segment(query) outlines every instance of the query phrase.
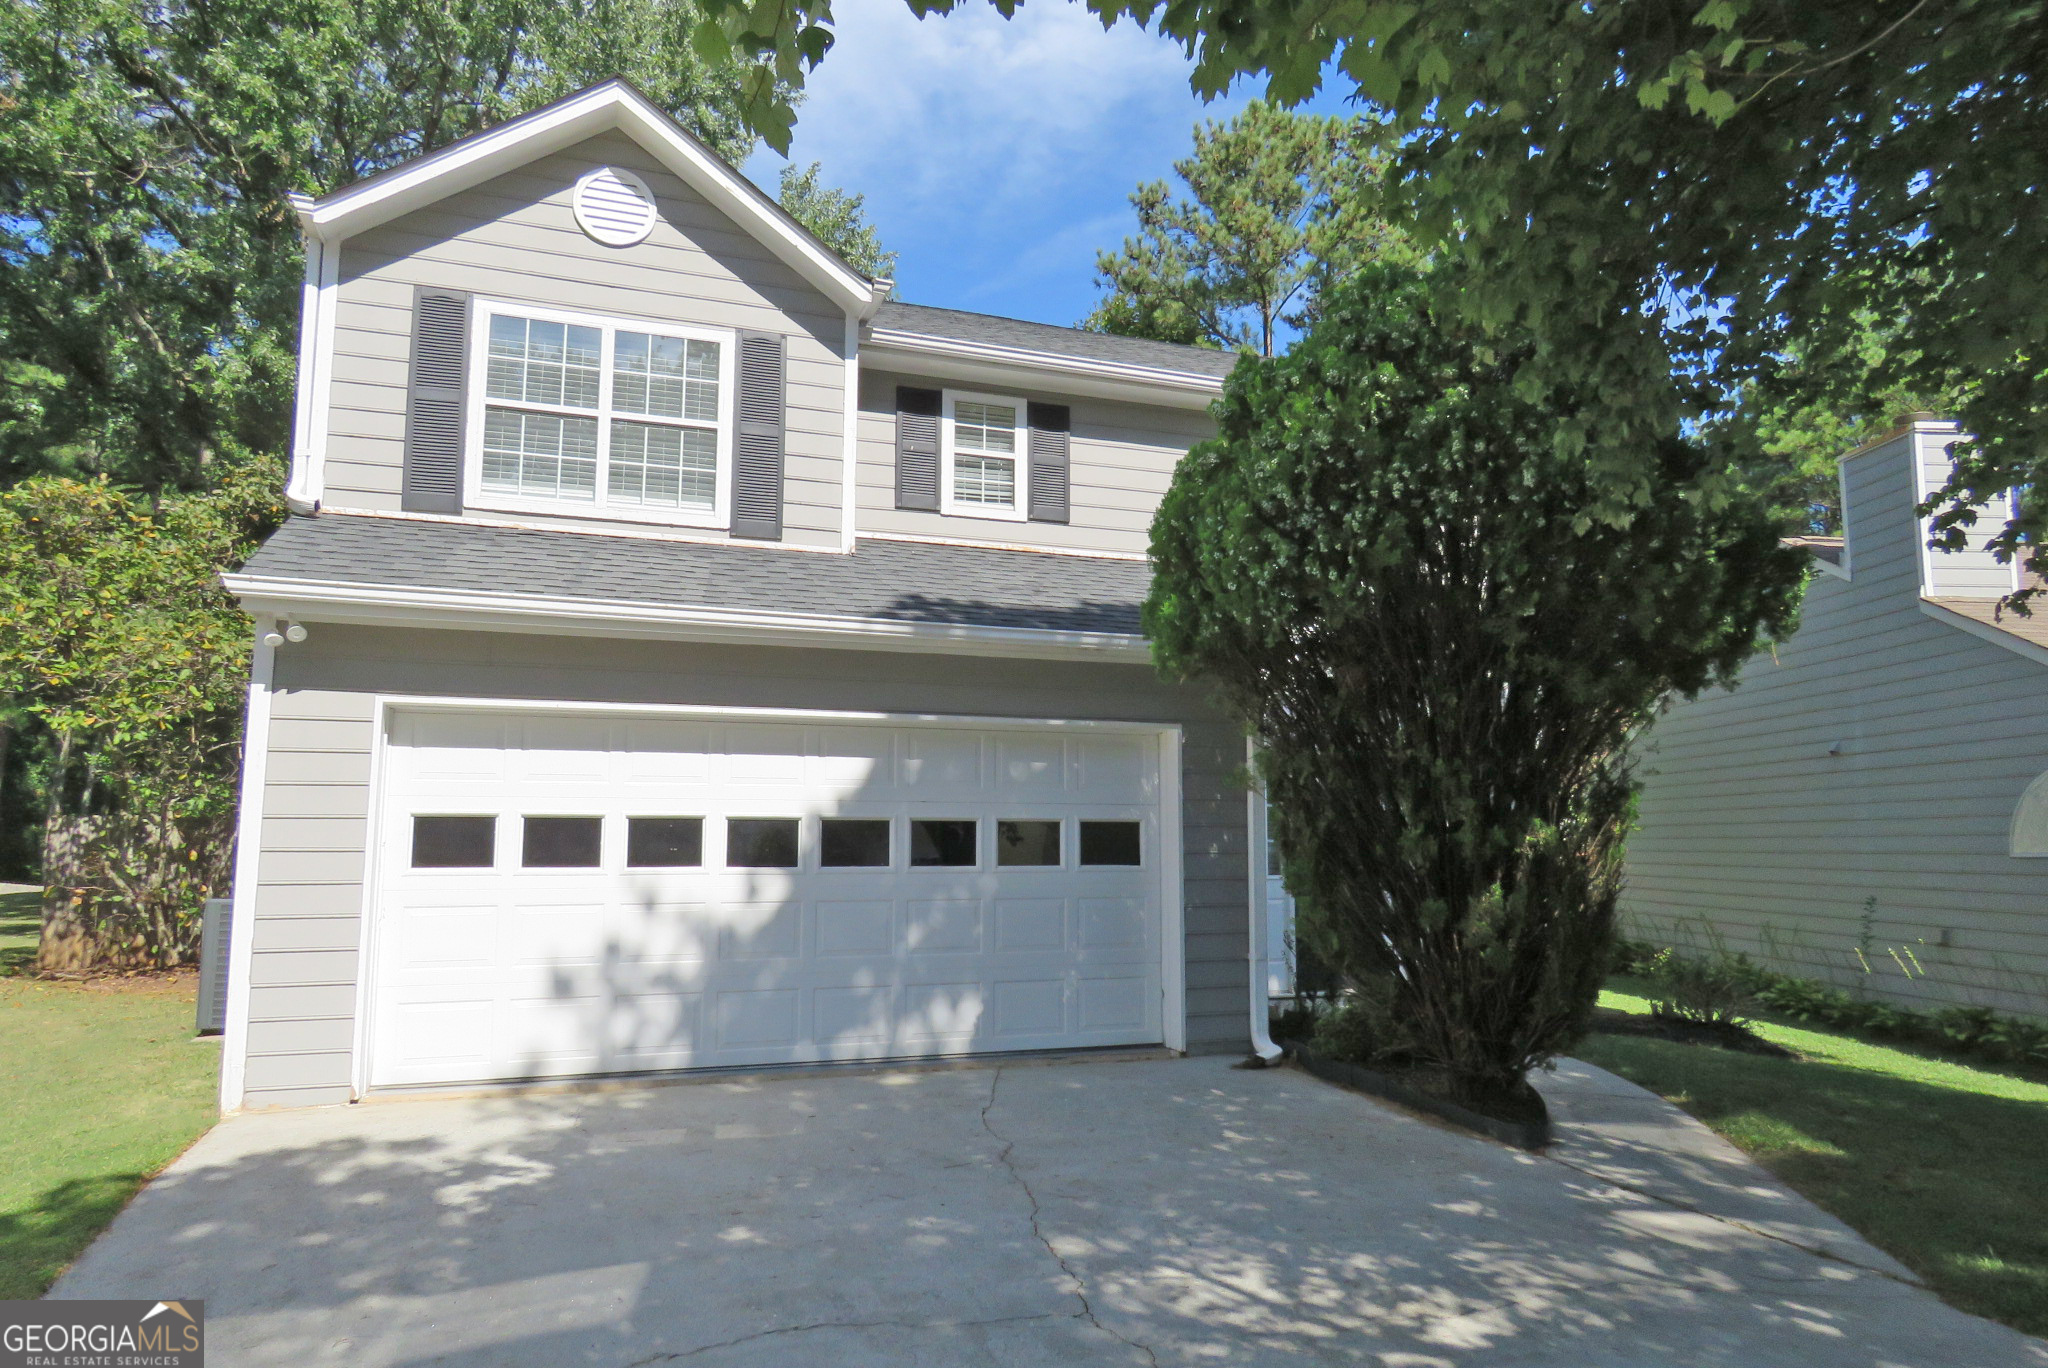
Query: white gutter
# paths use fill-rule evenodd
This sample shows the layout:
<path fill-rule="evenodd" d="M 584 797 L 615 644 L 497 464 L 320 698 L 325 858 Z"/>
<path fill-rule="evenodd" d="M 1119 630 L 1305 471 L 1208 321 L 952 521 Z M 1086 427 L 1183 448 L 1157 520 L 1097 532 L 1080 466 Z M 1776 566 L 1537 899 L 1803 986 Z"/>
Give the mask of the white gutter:
<path fill-rule="evenodd" d="M 1246 740 L 1247 770 L 1254 776 L 1246 791 L 1248 844 L 1247 863 L 1250 942 L 1248 952 L 1250 976 L 1250 1036 L 1252 1056 L 1265 1066 L 1279 1061 L 1282 1051 L 1270 1036 L 1270 1022 L 1267 879 L 1264 856 L 1267 838 L 1266 805 L 1256 782 L 1256 749 L 1250 737 Z"/>
<path fill-rule="evenodd" d="M 1204 407 L 1223 391 L 1223 376 L 1053 353 L 1001 344 L 946 338 L 888 328 L 871 329 L 863 346 L 870 351 L 901 353 L 967 367 L 1033 371 L 1070 379 L 1092 380 L 1121 392 L 1135 389 L 1147 392 L 1150 402 L 1186 407 Z"/>
<path fill-rule="evenodd" d="M 1149 662 L 1149 648 L 1142 635 L 744 610 L 638 601 L 571 599 L 470 590 L 426 589 L 228 574 L 221 581 L 250 611 L 321 621 L 463 630 L 502 630 L 577 635 L 641 637 L 1040 658 Z"/>

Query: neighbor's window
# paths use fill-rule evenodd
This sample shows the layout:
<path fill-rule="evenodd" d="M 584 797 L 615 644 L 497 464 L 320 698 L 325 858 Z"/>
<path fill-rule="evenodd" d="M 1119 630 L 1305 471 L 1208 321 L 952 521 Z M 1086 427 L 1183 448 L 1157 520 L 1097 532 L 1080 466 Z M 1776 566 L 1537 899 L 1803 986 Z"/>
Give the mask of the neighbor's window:
<path fill-rule="evenodd" d="M 566 315 L 531 315 L 487 305 L 480 315 L 485 341 L 476 460 L 478 493 L 483 501 L 510 500 L 523 504 L 578 505 L 624 517 L 712 521 L 721 516 L 720 471 L 730 445 L 731 339 L 680 331 L 655 331 Z"/>
<path fill-rule="evenodd" d="M 1021 399 L 948 392 L 946 396 L 946 433 L 945 509 L 949 513 L 1020 519 L 1026 514 L 1020 499 L 1020 461 L 1027 450 L 1026 407 Z"/>

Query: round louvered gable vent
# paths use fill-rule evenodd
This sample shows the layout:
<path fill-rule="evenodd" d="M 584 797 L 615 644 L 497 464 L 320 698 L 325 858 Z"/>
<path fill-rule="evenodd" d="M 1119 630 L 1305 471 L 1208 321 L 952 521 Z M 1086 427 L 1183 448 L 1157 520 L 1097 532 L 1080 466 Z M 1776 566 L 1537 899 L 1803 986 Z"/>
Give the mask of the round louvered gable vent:
<path fill-rule="evenodd" d="M 647 184 L 633 171 L 604 166 L 581 177 L 573 193 L 573 208 L 578 224 L 592 239 L 610 246 L 629 246 L 644 240 L 651 232 L 657 213 L 653 196 Z"/>

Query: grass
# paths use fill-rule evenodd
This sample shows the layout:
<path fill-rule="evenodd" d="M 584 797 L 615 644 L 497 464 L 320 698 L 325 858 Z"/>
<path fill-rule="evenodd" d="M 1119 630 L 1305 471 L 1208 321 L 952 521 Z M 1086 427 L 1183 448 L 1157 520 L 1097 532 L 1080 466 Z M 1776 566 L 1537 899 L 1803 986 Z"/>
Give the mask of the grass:
<path fill-rule="evenodd" d="M 35 954 L 40 922 L 40 894 L 35 891 L 0 894 L 0 978 L 25 971 Z"/>
<path fill-rule="evenodd" d="M 1966 1064 L 1783 1023 L 1756 1022 L 1756 1033 L 1796 1053 L 1791 1060 L 1632 1036 L 1592 1035 L 1573 1053 L 1669 1098 L 1750 1154 L 1790 1185 L 1914 1270 L 1949 1303 L 2033 1334 L 2048 1334 L 2048 1085 L 2015 1071 Z M 1612 988 L 1601 995 L 1601 1006 L 1647 1013 L 1647 1000 Z"/>
<path fill-rule="evenodd" d="M 68 983 L 0 976 L 0 1201 L 0 1301 L 38 1297 L 116 1214 L 140 1185 L 186 1148 L 216 1117 L 217 1044 L 193 1041 L 194 978 L 183 976 Z M 24 898 L 0 896 L 0 966 L 20 962 Z"/>

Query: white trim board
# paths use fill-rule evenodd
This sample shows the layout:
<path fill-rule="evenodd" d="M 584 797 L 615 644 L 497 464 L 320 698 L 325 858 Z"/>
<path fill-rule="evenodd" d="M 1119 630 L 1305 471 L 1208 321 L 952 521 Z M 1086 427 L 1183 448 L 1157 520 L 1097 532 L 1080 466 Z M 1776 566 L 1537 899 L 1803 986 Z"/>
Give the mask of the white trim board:
<path fill-rule="evenodd" d="M 601 133 L 616 130 L 634 139 L 675 174 L 840 306 L 869 318 L 880 302 L 874 285 L 812 236 L 735 170 L 625 81 L 616 77 L 323 198 L 294 204 L 307 234 L 335 243 Z"/>
<path fill-rule="evenodd" d="M 270 729 L 271 693 L 275 660 L 275 649 L 264 641 L 275 624 L 266 616 L 258 616 L 255 621 L 251 676 L 247 700 L 231 897 L 228 991 L 219 1092 L 220 1109 L 227 1113 L 240 1107 L 244 1101 L 251 1004 L 251 975 Z"/>
<path fill-rule="evenodd" d="M 564 713 L 610 717 L 687 717 L 756 719 L 795 723 L 877 723 L 898 726 L 1065 731 L 1158 736 L 1161 787 L 1157 801 L 1160 881 L 1161 1026 L 1163 1047 L 1185 1054 L 1187 1048 L 1184 800 L 1181 776 L 1183 729 L 1181 724 L 1099 719 L 1070 719 L 682 704 L 638 704 L 397 694 L 376 694 L 372 709 L 373 734 L 357 971 L 354 984 L 354 1052 L 350 1064 L 351 1100 L 360 1101 L 370 1094 L 370 1049 L 373 1038 L 371 975 L 376 964 L 377 853 L 386 814 L 384 788 L 393 714 L 400 711 Z M 1001 1051 L 983 1051 L 948 1056 L 913 1056 L 905 1058 L 1001 1058 Z M 246 1048 L 246 1013 L 239 1048 L 230 1050 L 238 1075 Z M 714 1075 L 728 1070 L 710 1068 L 656 1073 Z"/>
<path fill-rule="evenodd" d="M 892 329 L 873 329 L 864 344 L 880 366 L 909 375 L 965 382 L 985 389 L 1046 388 L 1047 377 L 1057 377 L 1056 387 L 1062 394 L 1116 399 L 1178 408 L 1205 409 L 1221 392 L 1225 380 L 1215 376 L 911 333 Z"/>
<path fill-rule="evenodd" d="M 394 587 L 226 574 L 221 581 L 251 614 L 274 614 L 303 620 L 450 630 L 490 630 L 588 636 L 605 636 L 1058 659 L 1105 659 L 1150 663 L 1150 647 L 1142 635 L 923 622 L 731 609 L 622 600 L 564 599 L 492 592 Z"/>

